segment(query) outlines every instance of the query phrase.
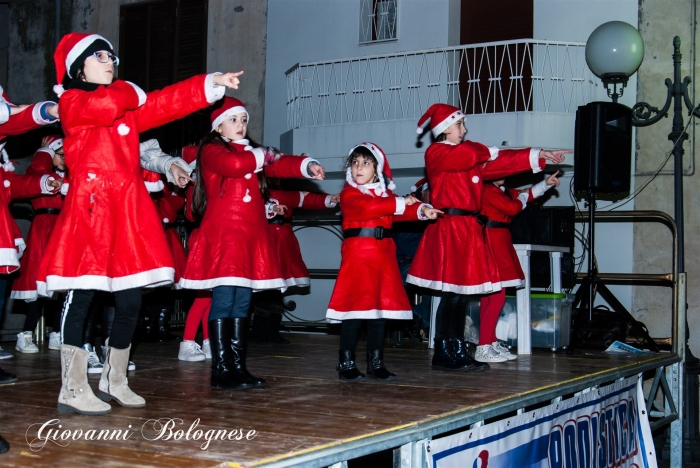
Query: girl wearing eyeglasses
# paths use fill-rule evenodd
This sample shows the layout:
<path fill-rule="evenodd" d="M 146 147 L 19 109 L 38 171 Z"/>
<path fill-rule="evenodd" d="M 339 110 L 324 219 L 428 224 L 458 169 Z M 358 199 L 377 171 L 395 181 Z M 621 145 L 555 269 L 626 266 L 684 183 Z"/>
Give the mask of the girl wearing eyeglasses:
<path fill-rule="evenodd" d="M 39 269 L 37 284 L 39 293 L 47 296 L 56 291 L 68 291 L 62 321 L 61 370 L 62 385 L 58 400 L 58 411 L 92 415 L 110 413 L 111 407 L 107 402 L 113 399 L 123 406 L 132 408 L 145 407 L 145 400 L 129 388 L 126 374 L 131 341 L 137 323 L 143 287 L 168 284 L 173 281 L 174 265 L 161 224 L 141 177 L 139 149 L 139 133 L 183 117 L 220 99 L 226 87 L 237 89 L 241 72 L 235 73 L 200 75 L 148 94 L 134 84 L 114 78 L 117 60 L 110 42 L 96 34 L 69 33 L 59 41 L 54 57 L 59 84 L 53 88 L 60 97 L 60 114 L 64 135 L 65 162 L 71 172 L 71 185 Z M 81 349 L 84 322 L 95 290 L 114 292 L 116 310 L 97 398 L 87 383 L 87 351 Z M 189 169 L 174 164 L 164 169 L 171 181 L 184 186 L 188 180 Z"/>

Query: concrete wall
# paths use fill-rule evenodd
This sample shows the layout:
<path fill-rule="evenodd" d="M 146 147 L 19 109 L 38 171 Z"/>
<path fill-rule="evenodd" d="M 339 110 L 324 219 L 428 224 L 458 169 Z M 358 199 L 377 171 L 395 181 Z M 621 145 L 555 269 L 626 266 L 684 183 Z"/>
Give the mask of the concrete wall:
<path fill-rule="evenodd" d="M 9 46 L 9 9 L 7 4 L 0 4 L 0 86 L 7 87 L 7 70 Z"/>
<path fill-rule="evenodd" d="M 640 0 L 640 30 L 645 46 L 644 60 L 638 72 L 639 89 L 637 99 L 661 108 L 666 100 L 665 78 L 673 78 L 672 43 L 674 36 L 679 36 L 681 40 L 682 65 L 681 77 L 690 76 L 693 80 L 690 86 L 691 98 L 697 103 L 700 99 L 696 92 L 697 57 L 695 40 L 697 16 L 694 7 L 696 2 L 692 0 L 679 0 L 673 3 L 673 9 L 666 3 L 647 0 Z M 690 136 L 690 140 L 684 143 L 685 154 L 683 164 L 684 176 L 685 222 L 685 269 L 688 275 L 688 319 L 691 332 L 690 347 L 695 355 L 700 354 L 700 335 L 692 333 L 700 328 L 700 239 L 696 234 L 700 228 L 698 209 L 700 205 L 700 178 L 695 171 L 695 156 L 698 146 L 695 136 L 698 123 L 695 119 L 686 130 Z M 636 183 L 639 187 L 651 177 L 647 174 L 657 171 L 673 147 L 667 136 L 671 132 L 673 113 L 672 109 L 669 117 L 651 126 L 637 129 L 637 141 L 636 164 L 637 170 Z M 670 245 L 671 237 L 667 228 L 641 224 L 634 232 L 634 255 L 635 269 L 639 272 L 670 272 L 672 267 Z M 670 318 L 671 298 L 670 290 L 638 287 L 634 289 L 633 310 L 649 327 L 652 336 L 671 336 L 671 322 Z M 662 171 L 636 199 L 636 209 L 660 210 L 673 215 L 674 210 L 672 169 L 674 164 L 672 158 Z M 688 117 L 684 107 L 683 116 L 684 124 L 688 124 Z"/>

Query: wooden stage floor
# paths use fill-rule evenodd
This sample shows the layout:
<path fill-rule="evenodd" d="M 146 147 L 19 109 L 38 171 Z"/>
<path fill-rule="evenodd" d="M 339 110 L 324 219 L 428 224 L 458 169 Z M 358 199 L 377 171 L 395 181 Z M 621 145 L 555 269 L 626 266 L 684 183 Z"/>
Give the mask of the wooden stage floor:
<path fill-rule="evenodd" d="M 132 356 L 138 370 L 129 374 L 130 386 L 148 401 L 145 409 L 125 409 L 112 402 L 112 414 L 92 417 L 56 412 L 57 393 L 60 387 L 59 354 L 44 347 L 39 354 L 15 354 L 15 358 L 0 361 L 0 367 L 19 376 L 17 383 L 0 386 L 0 433 L 12 444 L 9 452 L 0 456 L 0 467 L 80 466 L 169 466 L 206 467 L 213 466 L 244 467 L 271 464 L 294 466 L 297 461 L 319 466 L 313 459 L 320 454 L 424 427 L 423 437 L 437 433 L 433 430 L 448 420 L 462 425 L 470 415 L 473 421 L 489 417 L 488 407 L 522 402 L 544 390 L 566 392 L 572 385 L 587 386 L 614 380 L 619 374 L 632 375 L 670 361 L 671 355 L 615 356 L 582 353 L 569 356 L 541 350 L 512 362 L 492 365 L 491 371 L 480 373 L 446 373 L 429 370 L 432 352 L 425 346 L 386 348 L 386 366 L 398 375 L 398 381 L 386 384 L 369 381 L 352 385 L 338 380 L 336 371 L 338 336 L 287 335 L 293 344 L 285 347 L 251 347 L 248 369 L 267 380 L 267 388 L 233 392 L 209 389 L 210 361 L 189 363 L 177 360 L 178 342 L 163 344 L 140 344 Z M 41 425 L 57 418 L 61 421 L 48 429 L 124 431 L 129 440 L 69 441 L 46 441 L 31 450 L 26 440 L 36 439 Z M 183 421 L 172 430 L 187 429 L 198 418 L 199 426 L 190 433 L 190 440 L 147 440 L 156 437 L 148 420 L 178 419 Z M 203 451 L 204 439 L 192 440 L 196 430 L 257 431 L 253 440 L 215 440 Z M 365 368 L 364 343 L 359 343 L 360 369 Z M 89 378 L 96 391 L 98 375 Z M 14 347 L 9 343 L 3 343 L 6 350 Z"/>

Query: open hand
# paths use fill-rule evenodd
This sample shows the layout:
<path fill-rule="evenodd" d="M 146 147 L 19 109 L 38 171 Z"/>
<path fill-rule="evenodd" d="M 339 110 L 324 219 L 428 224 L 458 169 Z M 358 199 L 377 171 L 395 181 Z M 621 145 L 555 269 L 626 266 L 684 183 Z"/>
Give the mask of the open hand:
<path fill-rule="evenodd" d="M 312 179 L 319 180 L 323 180 L 325 177 L 325 171 L 323 167 L 319 164 L 317 163 L 311 163 L 308 167 L 308 171 L 312 174 Z"/>
<path fill-rule="evenodd" d="M 573 153 L 573 151 L 569 150 L 541 150 L 539 156 L 545 159 L 551 163 L 557 164 L 562 163 L 565 159 L 565 155 Z"/>
<path fill-rule="evenodd" d="M 218 74 L 213 76 L 213 83 L 216 85 L 225 86 L 231 89 L 237 89 L 241 81 L 237 78 L 244 73 L 244 71 L 234 72 L 230 72 L 222 74 Z"/>

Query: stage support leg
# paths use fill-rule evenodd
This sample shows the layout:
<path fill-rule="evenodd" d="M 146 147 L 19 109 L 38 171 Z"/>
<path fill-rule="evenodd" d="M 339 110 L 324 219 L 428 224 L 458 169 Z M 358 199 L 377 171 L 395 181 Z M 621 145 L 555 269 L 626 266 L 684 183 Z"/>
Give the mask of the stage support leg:
<path fill-rule="evenodd" d="M 428 439 L 423 439 L 421 440 L 406 444 L 394 450 L 393 455 L 393 468 L 427 468 L 427 460 L 425 456 L 425 447 Z"/>
<path fill-rule="evenodd" d="M 671 396 L 673 399 L 679 419 L 670 423 L 670 468 L 682 468 L 683 464 L 683 416 L 684 412 L 683 405 L 683 374 L 682 376 L 683 363 L 676 363 L 666 368 L 666 379 L 669 384 Z M 671 410 L 670 405 L 666 402 L 665 407 L 666 414 L 670 414 Z"/>

